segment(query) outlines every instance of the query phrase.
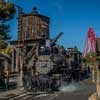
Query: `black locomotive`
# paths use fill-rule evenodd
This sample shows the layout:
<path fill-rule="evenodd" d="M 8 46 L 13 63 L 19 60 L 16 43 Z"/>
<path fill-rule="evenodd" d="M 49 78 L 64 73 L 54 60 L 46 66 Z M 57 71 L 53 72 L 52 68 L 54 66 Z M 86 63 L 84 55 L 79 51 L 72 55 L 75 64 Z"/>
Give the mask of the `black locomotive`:
<path fill-rule="evenodd" d="M 67 82 L 66 83 L 73 81 L 71 80 L 76 80 L 77 82 L 80 78 L 80 74 L 82 67 L 81 69 L 82 56 L 77 50 L 75 51 L 74 49 L 74 56 L 72 59 L 70 52 L 66 51 L 64 47 L 63 46 L 59 46 L 55 45 L 55 44 L 57 40 L 62 34 L 61 32 L 54 40 L 49 40 L 51 39 L 45 40 L 45 44 L 39 45 L 38 48 L 38 56 L 35 56 L 35 58 L 33 62 L 34 63 L 33 70 L 33 76 L 30 69 L 29 71 L 28 65 L 25 64 L 24 68 L 23 83 L 24 87 L 26 90 L 41 91 L 56 90 L 60 87 L 63 82 Z"/>

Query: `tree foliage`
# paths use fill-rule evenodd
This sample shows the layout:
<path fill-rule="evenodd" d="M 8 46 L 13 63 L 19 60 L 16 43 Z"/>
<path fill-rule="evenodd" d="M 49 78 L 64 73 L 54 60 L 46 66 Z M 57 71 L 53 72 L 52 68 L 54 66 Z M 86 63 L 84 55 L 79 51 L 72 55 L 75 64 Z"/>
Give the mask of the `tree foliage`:
<path fill-rule="evenodd" d="M 9 2 L 3 2 L 1 3 L 0 4 L 0 19 L 6 21 L 4 20 L 9 20 L 13 18 L 14 14 L 16 11 L 13 3 Z"/>
<path fill-rule="evenodd" d="M 3 53 L 9 56 L 10 56 L 12 51 L 11 48 L 12 47 L 7 47 L 1 52 Z"/>
<path fill-rule="evenodd" d="M 10 39 L 10 35 L 9 37 L 8 33 L 10 30 L 10 28 L 8 24 L 7 25 L 7 21 L 11 20 L 11 18 L 12 20 L 16 11 L 13 3 L 9 2 L 3 2 L 5 1 L 1 2 L 0 3 L 0 49 L 3 49 L 7 47 L 7 40 Z"/>
<path fill-rule="evenodd" d="M 87 62 L 90 63 L 96 63 L 96 61 L 97 57 L 96 52 L 89 52 L 86 57 Z"/>

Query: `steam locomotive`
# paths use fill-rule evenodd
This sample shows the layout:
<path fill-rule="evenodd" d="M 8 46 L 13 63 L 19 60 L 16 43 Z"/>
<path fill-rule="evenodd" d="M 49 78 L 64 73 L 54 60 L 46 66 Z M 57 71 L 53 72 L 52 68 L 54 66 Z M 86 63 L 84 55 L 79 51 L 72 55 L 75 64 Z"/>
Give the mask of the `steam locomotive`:
<path fill-rule="evenodd" d="M 67 55 L 67 52 L 63 46 L 58 46 L 55 44 L 60 36 L 63 34 L 61 32 L 55 39 L 51 41 L 52 40 L 47 40 L 46 39 L 45 44 L 37 46 L 39 51 L 38 56 L 34 57 L 36 58 L 34 61 L 34 67 L 33 65 L 34 72 L 32 76 L 31 70 L 27 69 L 28 67 L 28 65 L 25 65 L 24 68 L 23 81 L 23 85 L 25 89 L 25 90 L 40 91 L 46 91 L 50 90 L 55 91 L 53 90 L 58 90 L 62 83 L 63 84 L 64 82 L 68 82 L 67 83 L 72 81 L 72 79 L 76 80 L 80 80 L 79 79 L 81 68 L 81 57 L 78 55 L 76 53 L 73 61 L 68 53 Z"/>

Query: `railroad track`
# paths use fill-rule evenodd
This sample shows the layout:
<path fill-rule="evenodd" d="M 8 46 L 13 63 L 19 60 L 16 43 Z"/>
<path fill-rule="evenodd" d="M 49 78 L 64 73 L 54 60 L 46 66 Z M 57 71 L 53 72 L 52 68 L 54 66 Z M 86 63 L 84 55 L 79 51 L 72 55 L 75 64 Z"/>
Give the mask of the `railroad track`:
<path fill-rule="evenodd" d="M 0 98 L 0 100 L 29 100 L 34 97 L 38 97 L 37 96 L 46 94 L 48 93 L 42 92 L 34 92 L 36 93 L 32 92 L 23 92 L 19 94 L 11 94 L 4 96 L 6 97 Z"/>
<path fill-rule="evenodd" d="M 6 100 L 26 100 L 32 98 L 34 95 L 26 93 L 21 93 L 23 94 L 20 94 L 14 97 L 12 97 Z"/>
<path fill-rule="evenodd" d="M 3 98 L 2 99 L 2 100 L 27 100 L 35 96 L 35 95 L 30 93 L 24 92 L 19 94 L 14 95 L 12 94 L 8 95 Z M 0 100 L 1 100 L 1 99 L 0 97 Z"/>

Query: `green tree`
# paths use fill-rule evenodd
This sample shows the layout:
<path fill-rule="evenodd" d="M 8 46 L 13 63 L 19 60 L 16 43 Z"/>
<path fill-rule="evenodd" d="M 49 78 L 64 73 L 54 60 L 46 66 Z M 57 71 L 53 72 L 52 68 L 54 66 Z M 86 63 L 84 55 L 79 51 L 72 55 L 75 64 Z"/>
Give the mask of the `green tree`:
<path fill-rule="evenodd" d="M 97 59 L 96 61 L 97 57 L 97 56 L 96 52 L 89 52 L 86 57 L 86 59 L 87 63 L 88 63 L 92 64 L 97 63 Z"/>
<path fill-rule="evenodd" d="M 11 20 L 12 19 L 13 19 L 15 12 L 16 12 L 14 4 L 10 2 L 5 2 L 2 0 L 1 0 L 0 5 L 0 49 L 5 49 L 7 46 L 8 45 L 7 40 L 10 39 L 10 35 L 9 37 L 8 33 L 10 30 L 10 28 L 8 24 L 7 25 L 7 21 Z"/>

